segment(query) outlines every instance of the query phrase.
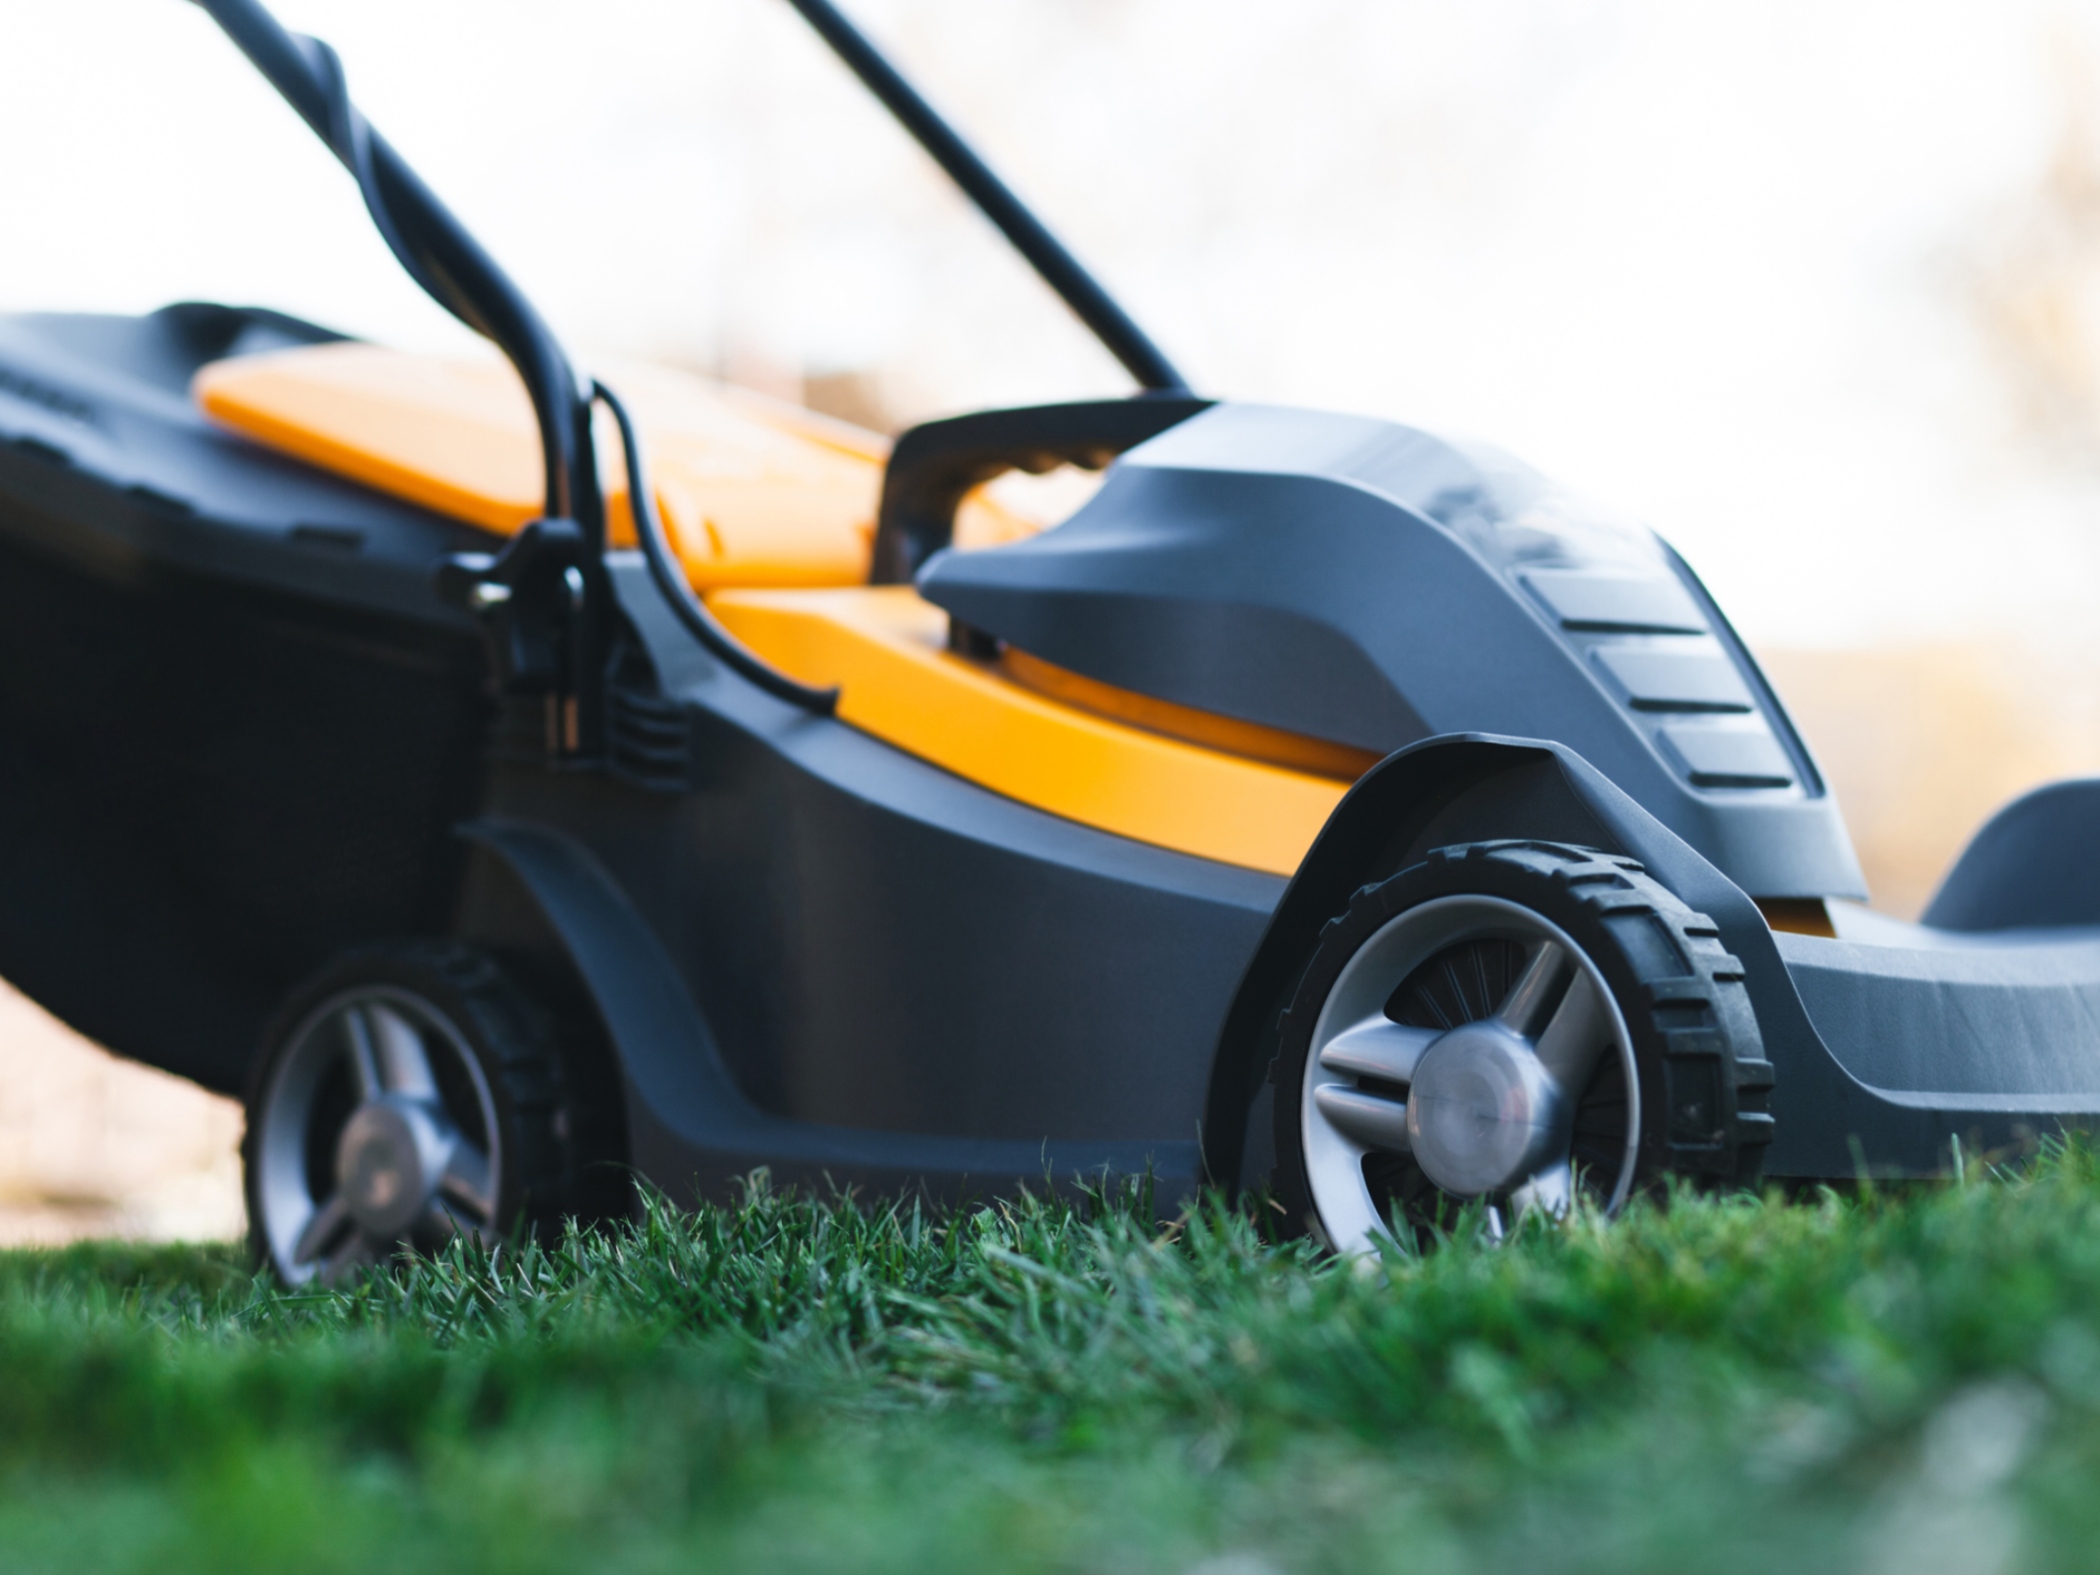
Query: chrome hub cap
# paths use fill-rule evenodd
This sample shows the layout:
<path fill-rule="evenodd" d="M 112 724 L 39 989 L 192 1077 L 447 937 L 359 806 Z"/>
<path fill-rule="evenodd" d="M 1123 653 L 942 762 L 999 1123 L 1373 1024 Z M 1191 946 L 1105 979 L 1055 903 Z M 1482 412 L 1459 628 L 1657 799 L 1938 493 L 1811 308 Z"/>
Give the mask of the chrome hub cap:
<path fill-rule="evenodd" d="M 1405 1105 L 1408 1146 L 1425 1173 L 1442 1189 L 1464 1198 L 1514 1187 L 1545 1166 L 1558 1146 L 1570 1101 L 1546 1071 L 1531 1044 L 1493 1019 L 1449 1031 L 1430 1044 L 1417 1066 Z"/>
<path fill-rule="evenodd" d="M 1329 1242 L 1340 1251 L 1366 1251 L 1389 1227 L 1371 1175 L 1404 1160 L 1448 1196 L 1490 1199 L 1490 1226 L 1500 1228 L 1502 1208 L 1565 1211 L 1574 1195 L 1573 1144 L 1577 1106 L 1606 1058 L 1616 1057 L 1627 1106 L 1624 1136 L 1606 1173 L 1590 1176 L 1607 1208 L 1621 1204 L 1631 1187 L 1640 1119 L 1632 1045 L 1620 1012 L 1595 964 L 1559 928 L 1522 905 L 1482 895 L 1433 899 L 1395 917 L 1371 936 L 1343 967 L 1315 1024 L 1301 1093 L 1300 1128 L 1313 1203 Z M 1431 1021 L 1401 1021 L 1391 1014 L 1414 985 L 1412 1012 Z"/>
<path fill-rule="evenodd" d="M 494 1100 L 478 1061 L 455 1025 L 430 1002 L 392 985 L 346 991 L 324 1002 L 295 1029 L 272 1074 L 261 1108 L 252 1195 L 274 1268 L 290 1283 L 331 1282 L 408 1246 L 432 1251 L 456 1235 L 484 1236 L 494 1232 L 503 1162 Z"/>

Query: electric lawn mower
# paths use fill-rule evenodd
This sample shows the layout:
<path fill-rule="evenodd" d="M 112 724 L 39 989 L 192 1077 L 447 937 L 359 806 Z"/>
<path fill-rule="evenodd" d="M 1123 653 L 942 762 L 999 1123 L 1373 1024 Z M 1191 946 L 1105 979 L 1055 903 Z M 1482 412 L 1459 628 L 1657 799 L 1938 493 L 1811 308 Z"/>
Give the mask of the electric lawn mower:
<path fill-rule="evenodd" d="M 398 354 L 265 309 L 184 303 L 141 317 L 24 314 L 0 321 L 0 974 L 110 1049 L 247 1098 L 246 1188 L 257 1248 L 287 1281 L 336 1276 L 397 1250 L 630 1208 L 633 1174 L 689 1201 L 764 1166 L 780 1181 L 961 1195 L 1148 1170 L 1168 1207 L 1200 1185 L 1273 1188 L 1290 1215 L 1345 1251 L 1474 1199 L 1491 1222 L 1587 1194 L 1608 1209 L 1660 1178 L 1922 1176 L 2100 1113 L 2100 782 L 2061 783 L 2018 800 L 1978 833 L 1918 926 L 1873 915 L 1839 811 L 1778 699 L 1691 569 L 1651 532 L 1615 523 L 1506 457 L 1377 419 L 1206 400 L 827 0 L 793 2 L 1137 379 L 1136 397 L 970 414 L 879 439 L 662 369 L 582 378 L 525 297 L 352 104 L 336 56 L 245 0 L 200 2 L 345 165 L 395 257 L 509 364 Z M 1069 463 L 1107 471 L 1090 502 L 1036 534 L 983 500 L 987 479 Z"/>

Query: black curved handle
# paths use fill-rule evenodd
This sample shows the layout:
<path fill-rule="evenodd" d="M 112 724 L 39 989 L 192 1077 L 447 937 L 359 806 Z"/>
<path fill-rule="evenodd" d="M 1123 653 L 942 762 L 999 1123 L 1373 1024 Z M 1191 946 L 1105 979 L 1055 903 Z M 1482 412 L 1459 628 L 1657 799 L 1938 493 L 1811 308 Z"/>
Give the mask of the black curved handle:
<path fill-rule="evenodd" d="M 348 96 L 344 73 L 334 51 L 318 39 L 289 33 L 259 0 L 196 0 L 353 175 L 377 229 L 404 268 L 440 305 L 498 346 L 517 369 L 535 408 L 543 452 L 546 515 L 577 520 L 596 549 L 603 550 L 604 520 L 590 434 L 588 395 L 552 332 L 520 289 L 388 142 L 365 119 Z"/>
<path fill-rule="evenodd" d="M 1210 407 L 1215 401 L 1182 395 L 1147 395 L 1132 399 L 1093 401 L 981 412 L 922 424 L 907 431 L 897 441 L 885 474 L 870 577 L 874 584 L 909 584 L 934 553 L 951 544 L 956 511 L 970 490 L 1014 468 L 1040 474 L 1065 463 L 1098 470 L 1124 452 Z"/>
<path fill-rule="evenodd" d="M 1145 389 L 1186 393 L 1188 382 L 1136 323 L 1026 205 L 830 0 L 789 0 L 793 6 L 1126 369 Z"/>

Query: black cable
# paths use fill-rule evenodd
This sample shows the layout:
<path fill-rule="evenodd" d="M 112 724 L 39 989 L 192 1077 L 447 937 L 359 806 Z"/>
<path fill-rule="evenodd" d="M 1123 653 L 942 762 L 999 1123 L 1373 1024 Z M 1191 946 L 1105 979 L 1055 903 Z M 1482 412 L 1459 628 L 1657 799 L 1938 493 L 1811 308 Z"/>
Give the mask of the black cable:
<path fill-rule="evenodd" d="M 653 582 L 673 613 L 701 644 L 733 671 L 773 696 L 821 715 L 835 713 L 840 689 L 808 687 L 765 663 L 732 635 L 691 588 L 674 555 L 645 476 L 637 431 L 624 405 L 603 382 L 593 382 L 592 396 L 606 405 L 617 424 L 627 471 L 628 496 L 638 539 Z"/>
<path fill-rule="evenodd" d="M 1104 288 L 855 26 L 827 0 L 788 0 L 800 14 L 1010 242 L 1145 390 L 1186 393 L 1186 379 Z"/>

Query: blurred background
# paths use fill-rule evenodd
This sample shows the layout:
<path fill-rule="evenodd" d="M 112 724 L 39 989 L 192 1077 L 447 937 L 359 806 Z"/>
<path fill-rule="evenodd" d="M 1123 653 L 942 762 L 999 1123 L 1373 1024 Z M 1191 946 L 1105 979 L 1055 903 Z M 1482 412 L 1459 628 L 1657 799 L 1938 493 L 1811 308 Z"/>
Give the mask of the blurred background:
<path fill-rule="evenodd" d="M 1101 275 L 1206 393 L 1357 410 L 1487 438 L 1671 539 L 1708 581 L 1787 697 L 1846 807 L 1880 907 L 1913 916 L 1979 819 L 2023 787 L 2100 764 L 2100 3 L 2063 0 L 1767 0 L 1759 5 L 1607 0 L 852 0 L 851 10 Z M 580 356 L 643 356 L 696 368 L 886 430 L 971 406 L 1117 392 L 1120 373 L 777 0 L 282 0 L 281 17 L 336 44 L 360 103 L 523 283 Z M 141 311 L 184 297 L 267 304 L 403 347 L 455 348 L 468 339 L 391 264 L 344 174 L 199 12 L 178 0 L 72 0 L 0 16 L 0 308 Z M 113 1061 L 0 988 L 0 1240 L 237 1230 L 236 1109 L 173 1080 Z"/>

